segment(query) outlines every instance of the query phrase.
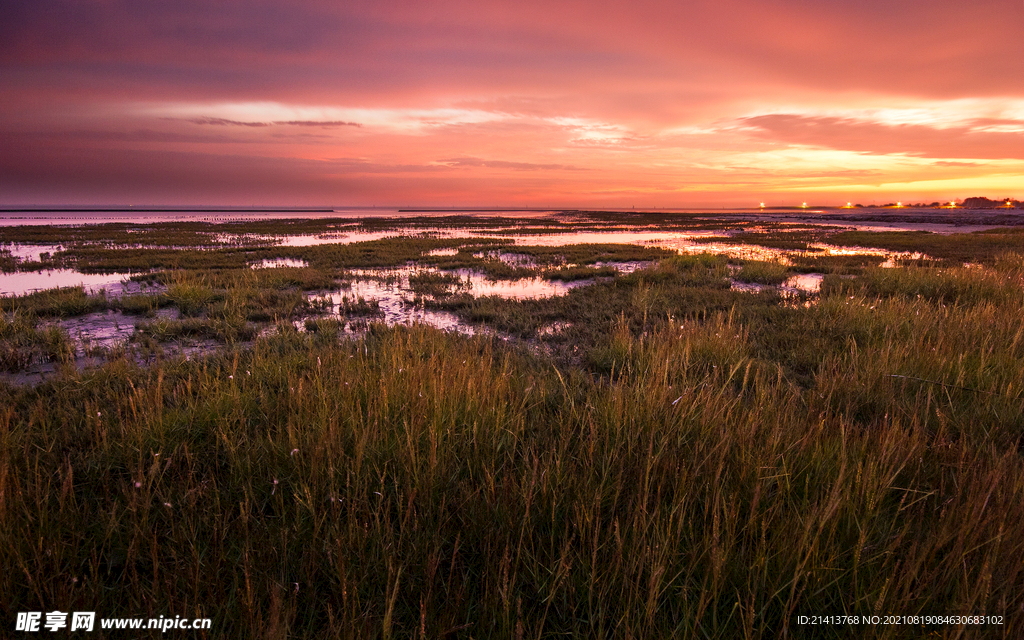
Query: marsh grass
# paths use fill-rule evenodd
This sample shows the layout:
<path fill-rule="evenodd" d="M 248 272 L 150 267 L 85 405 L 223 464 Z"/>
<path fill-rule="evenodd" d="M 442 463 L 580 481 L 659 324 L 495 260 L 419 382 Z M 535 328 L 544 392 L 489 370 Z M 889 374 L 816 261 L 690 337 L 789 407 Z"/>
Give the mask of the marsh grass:
<path fill-rule="evenodd" d="M 115 298 L 108 299 L 108 308 L 121 311 L 126 314 L 137 315 L 143 315 L 149 317 L 153 316 L 158 309 L 173 305 L 174 301 L 168 296 L 162 293 L 156 294 L 147 294 L 125 295 Z"/>
<path fill-rule="evenodd" d="M 634 262 L 651 261 L 671 257 L 677 253 L 673 251 L 656 247 L 625 244 L 580 243 L 557 246 L 526 246 L 520 245 L 515 247 L 515 253 L 531 256 L 538 265 L 551 266 L 563 265 L 568 263 L 580 265 L 592 265 L 598 262 Z"/>
<path fill-rule="evenodd" d="M 0 296 L 0 311 L 25 313 L 40 317 L 55 317 L 66 318 L 104 310 L 108 308 L 108 300 L 104 294 L 91 295 L 87 294 L 82 286 L 49 289 L 18 296 Z"/>
<path fill-rule="evenodd" d="M 159 342 L 168 342 L 188 337 L 207 338 L 230 344 L 239 341 L 253 340 L 259 331 L 256 326 L 237 317 L 222 317 L 220 318 L 196 318 L 168 319 L 162 318 L 139 323 L 136 327 L 136 335 L 132 339 L 139 340 L 141 336 L 150 337 Z"/>
<path fill-rule="evenodd" d="M 290 330 L 260 340 L 248 351 L 142 369 L 124 362 L 35 389 L 5 392 L 3 425 L 5 493 L 0 548 L 15 568 L 0 584 L 5 601 L 65 610 L 94 606 L 109 616 L 175 613 L 214 617 L 214 634 L 440 637 L 455 629 L 477 636 L 716 637 L 811 637 L 794 617 L 827 609 L 860 616 L 892 610 L 915 614 L 986 611 L 1019 625 L 1024 544 L 1024 470 L 1016 446 L 1020 425 L 1014 416 L 938 390 L 892 382 L 882 364 L 909 366 L 922 343 L 894 348 L 882 335 L 862 352 L 831 358 L 815 389 L 788 385 L 778 367 L 753 359 L 750 333 L 735 316 L 725 313 L 699 320 L 665 321 L 638 337 L 625 321 L 615 327 L 615 375 L 602 380 L 554 367 L 484 338 L 466 339 L 422 327 L 390 329 L 375 325 L 363 341 L 332 343 Z M 923 318 L 937 351 L 911 373 L 940 377 L 973 370 L 983 388 L 1019 404 L 1024 373 L 1010 362 L 1021 346 L 999 350 L 1003 365 L 964 368 L 957 357 L 964 345 L 996 347 L 1004 337 L 962 333 L 976 318 Z M 824 313 L 851 315 L 882 331 L 906 317 L 906 307 L 870 315 L 863 301 L 838 300 Z M 872 628 L 875 637 L 909 637 L 907 628 Z M 813 637 L 843 637 L 846 631 L 816 629 Z"/>
<path fill-rule="evenodd" d="M 365 299 L 361 296 L 355 296 L 343 295 L 338 305 L 338 313 L 345 316 L 353 316 L 378 317 L 383 316 L 384 312 L 380 307 L 379 301 L 374 299 Z"/>
<path fill-rule="evenodd" d="M 7 273 L 17 271 L 20 260 L 12 254 L 11 249 L 0 249 L 0 272 Z"/>
<path fill-rule="evenodd" d="M 408 282 L 410 290 L 417 295 L 424 296 L 443 297 L 451 295 L 454 289 L 465 289 L 470 286 L 470 282 L 461 278 L 458 274 L 427 271 L 419 271 L 409 275 Z"/>
<path fill-rule="evenodd" d="M 319 342 L 330 344 L 336 343 L 342 335 L 346 325 L 345 320 L 337 318 L 309 318 L 305 320 L 304 325 L 307 332 L 314 335 Z"/>
<path fill-rule="evenodd" d="M 606 341 L 621 317 L 625 315 L 634 331 L 642 332 L 654 323 L 670 316 L 728 309 L 735 306 L 776 304 L 779 296 L 774 293 L 751 295 L 731 291 L 727 258 L 708 254 L 673 256 L 647 268 L 588 286 L 575 288 L 562 295 L 539 299 L 511 300 L 495 296 L 477 297 L 458 295 L 442 300 L 424 301 L 427 306 L 452 311 L 468 322 L 484 323 L 500 332 L 527 339 L 538 339 L 545 328 L 555 323 L 571 325 L 568 330 L 543 337 L 567 362 L 579 363 L 587 350 Z"/>
<path fill-rule="evenodd" d="M 778 285 L 786 281 L 792 274 L 788 266 L 779 262 L 761 261 L 744 261 L 740 269 L 733 275 L 734 279 L 743 282 L 771 285 Z"/>
<path fill-rule="evenodd" d="M 40 362 L 53 362 L 65 364 L 74 360 L 75 349 L 66 331 L 57 326 L 38 327 L 34 317 L 29 314 L 15 312 L 9 316 L 0 314 L 0 370 L 11 373 L 20 371 Z"/>
<path fill-rule="evenodd" d="M 613 277 L 618 275 L 618 270 L 614 267 L 610 266 L 592 267 L 583 267 L 578 266 L 544 270 L 541 275 L 544 279 L 567 282 L 603 277 Z"/>
<path fill-rule="evenodd" d="M 704 243 L 719 242 L 748 244 L 790 251 L 816 251 L 813 247 L 808 246 L 810 242 L 815 241 L 821 237 L 823 231 L 816 229 L 798 230 L 770 229 L 765 231 L 751 232 L 742 231 L 725 236 L 694 237 L 693 242 Z"/>
<path fill-rule="evenodd" d="M 360 338 L 345 337 L 348 318 L 308 317 L 297 332 L 302 284 L 249 269 L 167 275 L 167 298 L 199 315 L 142 323 L 135 339 L 158 354 L 161 341 L 213 337 L 230 345 L 200 358 L 162 357 L 145 367 L 125 353 L 87 372 L 69 368 L 35 387 L 0 386 L 0 553 L 9 568 L 0 578 L 0 599 L 14 610 L 96 610 L 106 617 L 176 615 L 214 618 L 210 637 L 843 638 L 852 628 L 796 625 L 798 615 L 1003 615 L 1004 627 L 858 626 L 853 634 L 879 638 L 1019 635 L 1024 623 L 1024 421 L 1024 326 L 1021 322 L 1024 259 L 1004 252 L 988 267 L 864 269 L 853 278 L 826 277 L 820 297 L 796 306 L 774 294 L 731 291 L 728 258 L 708 254 L 671 256 L 638 271 L 537 301 L 455 294 L 431 303 L 501 333 L 498 337 L 454 335 L 422 326 L 390 327 L 368 321 L 382 312 L 374 302 L 346 296 L 338 312 L 359 318 Z M 2 345 L 42 345 L 33 314 L 18 312 L 0 322 Z M 380 263 L 434 246 L 428 240 L 366 246 L 349 255 Z M 246 314 L 262 305 L 274 309 L 273 328 L 258 337 Z M 326 253 L 309 268 L 334 279 L 349 259 Z M 422 286 L 455 285 L 432 275 Z"/>
<path fill-rule="evenodd" d="M 194 316 L 205 310 L 208 304 L 219 297 L 208 283 L 205 275 L 182 271 L 177 271 L 171 278 L 167 284 L 167 297 L 179 310 L 184 316 Z"/>
<path fill-rule="evenodd" d="M 794 272 L 854 275 L 861 273 L 865 267 L 877 267 L 884 261 L 884 257 L 879 255 L 863 254 L 835 255 L 813 255 L 797 253 L 788 257 Z"/>
<path fill-rule="evenodd" d="M 1016 304 L 1024 303 L 1024 290 L 1022 286 L 1021 271 L 1013 267 L 1002 270 L 962 267 L 945 268 L 908 266 L 903 268 L 867 267 L 859 277 L 850 280 L 829 275 L 822 281 L 822 294 L 834 294 L 855 293 L 868 296 L 920 298 L 935 302 L 959 304 L 979 304 L 987 302 L 998 302 Z"/>
<path fill-rule="evenodd" d="M 1009 252 L 1019 254 L 1024 251 L 1024 231 L 1017 228 L 1008 228 L 970 233 L 950 234 L 941 234 L 924 231 L 890 232 L 846 231 L 828 236 L 828 243 L 850 246 L 874 247 L 901 252 L 919 252 L 934 258 L 952 263 L 977 262 L 991 264 L 1004 254 Z"/>

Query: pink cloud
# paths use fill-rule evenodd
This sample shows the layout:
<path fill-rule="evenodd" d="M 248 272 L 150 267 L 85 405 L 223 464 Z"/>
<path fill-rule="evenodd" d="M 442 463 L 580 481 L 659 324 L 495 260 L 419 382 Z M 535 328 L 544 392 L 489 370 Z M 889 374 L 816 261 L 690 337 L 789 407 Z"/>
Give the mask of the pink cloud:
<path fill-rule="evenodd" d="M 719 186 L 722 197 L 748 198 L 780 176 L 841 182 L 859 175 L 881 182 L 929 179 L 928 171 L 977 175 L 992 161 L 1022 160 L 1021 114 L 989 109 L 955 125 L 901 124 L 835 114 L 858 108 L 968 100 L 1024 105 L 1024 39 L 1011 37 L 1024 23 L 1024 4 L 1004 0 L 971 5 L 951 0 L 842 3 L 807 0 L 561 1 L 331 2 L 327 0 L 177 1 L 57 0 L 6 4 L 0 10 L 0 140 L 1 181 L 8 194 L 60 192 L 70 200 L 123 191 L 171 198 L 195 188 L 209 197 L 246 199 L 255 190 L 269 198 L 374 199 L 374 188 L 417 202 L 437 198 L 479 202 L 512 198 L 612 198 L 615 193 L 657 193 L 665 200 L 689 197 L 686 189 Z M 868 167 L 804 163 L 749 169 L 749 156 L 794 147 L 937 159 L 927 167 L 885 166 L 884 159 Z M 281 113 L 235 115 L 221 105 L 282 105 Z M 186 105 L 190 115 L 156 109 L 154 105 Z M 460 109 L 473 117 L 444 116 Z"/>
<path fill-rule="evenodd" d="M 978 131 L 975 123 L 965 126 L 939 128 L 919 125 L 890 125 L 833 117 L 816 117 L 788 114 L 775 114 L 745 118 L 740 121 L 754 135 L 791 144 L 808 145 L 876 154 L 903 154 L 938 158 L 1011 159 L 1024 159 L 1024 133 L 1006 133 Z"/>

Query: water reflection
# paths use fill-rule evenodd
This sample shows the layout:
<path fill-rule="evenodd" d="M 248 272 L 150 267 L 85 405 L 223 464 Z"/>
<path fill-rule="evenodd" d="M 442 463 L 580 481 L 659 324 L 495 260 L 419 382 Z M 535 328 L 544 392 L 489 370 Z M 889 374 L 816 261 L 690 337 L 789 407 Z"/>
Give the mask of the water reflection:
<path fill-rule="evenodd" d="M 765 291 L 777 291 L 784 297 L 796 296 L 810 294 L 815 294 L 819 292 L 824 275 L 819 273 L 799 274 L 790 277 L 779 286 L 755 283 L 743 282 L 735 280 L 731 280 L 731 290 L 758 293 Z"/>
<path fill-rule="evenodd" d="M 106 274 L 85 274 L 69 269 L 56 269 L 39 271 L 7 273 L 0 275 L 0 295 L 23 295 L 37 291 L 61 287 L 61 288 L 83 286 L 88 294 L 98 293 L 102 289 L 109 293 L 119 293 L 125 286 L 124 280 L 131 274 L 122 273 Z"/>
<path fill-rule="evenodd" d="M 18 258 L 22 261 L 37 262 L 42 259 L 42 254 L 47 254 L 62 250 L 63 246 L 50 244 L 43 245 L 10 243 L 4 247 L 4 251 L 9 252 L 13 257 Z"/>
<path fill-rule="evenodd" d="M 791 277 L 783 283 L 782 288 L 809 293 L 815 293 L 820 292 L 821 284 L 825 275 L 818 273 L 800 274 Z"/>
<path fill-rule="evenodd" d="M 414 305 L 409 297 L 411 293 L 397 282 L 367 281 L 356 281 L 349 289 L 330 292 L 327 296 L 332 304 L 332 316 L 356 321 L 358 327 L 360 317 L 364 322 L 377 321 L 392 325 L 419 323 L 426 324 L 442 330 L 455 331 L 472 336 L 475 332 L 474 327 L 463 322 L 454 314 L 449 312 L 422 308 Z M 379 312 L 375 314 L 355 315 L 345 313 L 345 307 L 361 299 L 368 303 L 374 303 Z M 349 330 L 353 332 L 353 327 L 349 326 Z"/>

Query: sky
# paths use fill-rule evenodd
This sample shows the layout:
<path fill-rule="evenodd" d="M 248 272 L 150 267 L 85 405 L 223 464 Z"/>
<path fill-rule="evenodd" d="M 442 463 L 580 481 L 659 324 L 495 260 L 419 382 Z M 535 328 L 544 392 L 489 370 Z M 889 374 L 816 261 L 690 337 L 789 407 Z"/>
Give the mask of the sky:
<path fill-rule="evenodd" d="M 308 206 L 668 207 L 923 202 L 979 196 L 1024 198 L 1024 0 L 720 0 L 454 1 L 202 0 L 0 0 L 0 204 L 116 204 Z"/>

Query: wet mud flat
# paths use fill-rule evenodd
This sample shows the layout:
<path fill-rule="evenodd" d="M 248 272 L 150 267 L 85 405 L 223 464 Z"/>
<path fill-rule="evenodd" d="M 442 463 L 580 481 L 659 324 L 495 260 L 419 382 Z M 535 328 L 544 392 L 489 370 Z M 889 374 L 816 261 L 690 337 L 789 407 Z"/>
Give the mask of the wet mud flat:
<path fill-rule="evenodd" d="M 252 322 L 249 330 L 231 340 L 219 335 L 208 313 L 187 318 L 175 307 L 163 307 L 142 315 L 111 309 L 64 318 L 41 319 L 38 329 L 57 329 L 65 335 L 69 354 L 60 359 L 42 357 L 0 374 L 0 379 L 13 384 L 36 384 L 60 373 L 62 367 L 95 368 L 107 362 L 126 358 L 142 366 L 167 358 L 200 356 L 228 349 L 249 349 L 255 340 L 293 329 L 299 333 L 322 331 L 326 323 L 334 323 L 340 339 L 363 338 L 373 323 L 392 326 L 421 324 L 465 335 L 484 333 L 507 340 L 518 338 L 451 309 L 450 299 L 485 299 L 510 301 L 537 300 L 564 295 L 571 291 L 651 267 L 650 263 L 600 264 L 613 270 L 613 275 L 569 281 L 547 280 L 537 277 L 498 281 L 471 270 L 444 271 L 416 266 L 346 272 L 345 279 L 332 289 L 312 291 L 304 294 L 312 303 L 310 311 L 282 325 L 280 321 Z M 821 274 L 792 275 L 778 285 L 745 283 L 730 278 L 731 285 L 735 290 L 759 293 L 773 290 L 785 297 L 812 297 L 821 283 Z M 142 291 L 167 291 L 160 287 L 142 287 L 131 281 L 103 295 L 113 300 Z M 562 335 L 571 322 L 556 321 L 537 329 L 534 339 Z M 502 259 L 522 265 L 523 257 L 504 253 Z M 296 264 L 280 263 L 260 268 L 296 268 Z"/>
<path fill-rule="evenodd" d="M 964 223 L 963 212 L 900 212 L 885 223 L 907 227 L 896 235 L 858 231 L 856 225 L 881 212 L 805 212 L 685 215 L 569 212 L 533 214 L 527 221 L 504 218 L 376 218 L 372 220 L 263 220 L 230 228 L 202 223 L 76 228 L 74 242 L 59 238 L 67 229 L 25 228 L 25 243 L 18 243 L 18 228 L 4 228 L 8 260 L 0 284 L 8 324 L 19 312 L 32 318 L 2 378 L 15 382 L 35 382 L 56 374 L 62 366 L 93 367 L 124 356 L 141 365 L 161 359 L 249 347 L 256 341 L 289 327 L 300 333 L 332 327 L 342 337 L 359 339 L 372 324 L 401 325 L 423 324 L 468 336 L 480 333 L 535 342 L 569 336 L 580 323 L 567 311 L 540 324 L 511 319 L 524 303 L 564 297 L 574 290 L 606 284 L 638 272 L 657 271 L 659 261 L 670 255 L 717 255 L 718 280 L 704 285 L 812 305 L 827 277 L 852 277 L 865 269 L 927 263 L 935 259 L 919 251 L 900 250 L 907 242 L 938 237 L 951 240 L 930 245 L 939 253 L 962 238 L 1014 242 L 1013 234 L 964 234 L 954 237 L 912 229 L 914 225 Z M 143 271 L 118 271 L 120 255 L 130 250 L 155 263 Z M 53 291 L 57 300 L 46 304 L 33 299 Z M 20 271 L 44 264 L 54 259 L 59 268 Z M 1005 220 L 989 215 L 974 222 Z M 55 244 L 39 244 L 49 236 Z"/>
<path fill-rule="evenodd" d="M 562 295 L 570 289 L 591 284 L 595 279 L 564 281 L 533 277 L 499 281 L 468 269 L 447 271 L 410 265 L 396 268 L 349 270 L 333 288 L 301 293 L 311 304 L 305 312 L 274 320 L 253 321 L 240 335 L 229 340 L 217 335 L 216 324 L 207 311 L 185 316 L 176 306 L 156 308 L 145 314 L 129 314 L 115 308 L 69 317 L 43 319 L 36 324 L 40 330 L 56 329 L 65 335 L 69 354 L 59 360 L 45 357 L 33 359 L 12 371 L 0 372 L 0 379 L 17 384 L 35 384 L 59 373 L 62 366 L 82 369 L 99 366 L 105 362 L 126 357 L 139 365 L 150 364 L 159 359 L 210 354 L 226 348 L 243 349 L 251 347 L 254 341 L 291 328 L 300 333 L 321 331 L 331 322 L 341 338 L 364 337 L 371 324 L 406 325 L 422 324 L 470 336 L 488 329 L 450 312 L 432 307 L 431 303 L 457 293 L 510 300 L 533 299 Z M 124 281 L 98 290 L 93 296 L 115 305 L 125 296 L 166 294 L 169 288 L 159 285 L 143 285 L 135 281 Z M 253 267 L 264 269 L 294 269 L 306 266 L 295 261 L 281 260 L 263 262 Z M 631 273 L 644 263 L 599 264 L 613 273 Z M 501 254 L 502 259 L 522 266 L 529 257 Z"/>

